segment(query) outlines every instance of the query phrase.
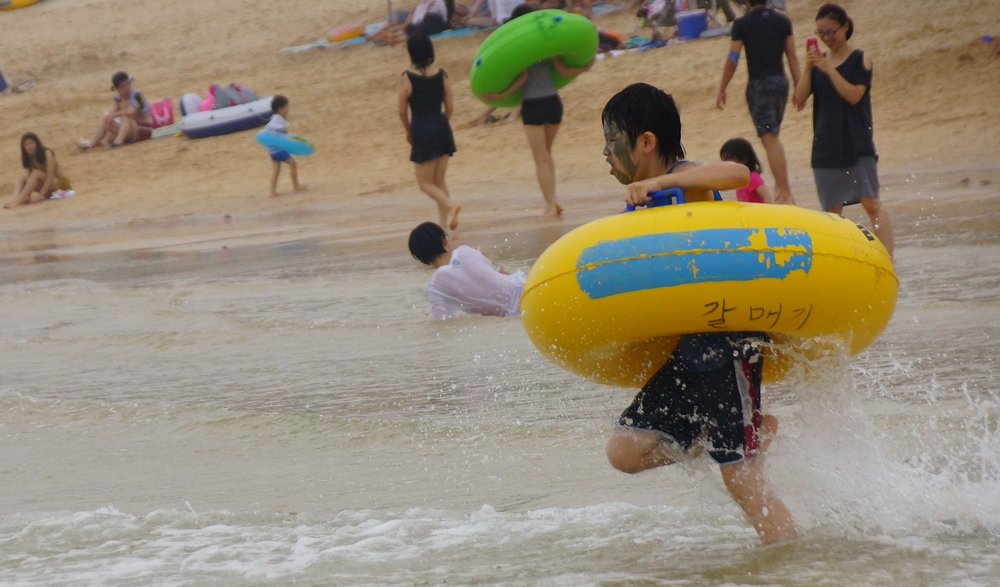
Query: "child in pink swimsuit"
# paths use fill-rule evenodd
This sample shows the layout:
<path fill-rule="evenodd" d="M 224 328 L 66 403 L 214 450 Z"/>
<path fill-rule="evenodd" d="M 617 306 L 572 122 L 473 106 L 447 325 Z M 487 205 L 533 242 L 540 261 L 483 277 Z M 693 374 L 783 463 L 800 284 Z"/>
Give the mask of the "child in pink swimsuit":
<path fill-rule="evenodd" d="M 741 202 L 764 203 L 772 203 L 773 199 L 761 176 L 762 168 L 760 163 L 751 144 L 746 139 L 736 138 L 728 141 L 723 145 L 720 151 L 721 160 L 743 164 L 750 169 L 750 182 L 744 187 L 736 190 L 737 199 Z"/>

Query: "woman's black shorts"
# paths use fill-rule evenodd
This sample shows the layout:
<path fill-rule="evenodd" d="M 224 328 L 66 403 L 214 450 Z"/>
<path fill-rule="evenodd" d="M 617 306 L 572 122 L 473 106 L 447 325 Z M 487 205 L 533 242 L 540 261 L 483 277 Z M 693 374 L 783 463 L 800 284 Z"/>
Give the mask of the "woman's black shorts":
<path fill-rule="evenodd" d="M 561 123 L 563 114 L 563 106 L 560 98 L 558 94 L 539 98 L 526 99 L 522 101 L 521 112 L 523 123 L 525 125 L 544 125 L 551 124 L 556 125 Z"/>

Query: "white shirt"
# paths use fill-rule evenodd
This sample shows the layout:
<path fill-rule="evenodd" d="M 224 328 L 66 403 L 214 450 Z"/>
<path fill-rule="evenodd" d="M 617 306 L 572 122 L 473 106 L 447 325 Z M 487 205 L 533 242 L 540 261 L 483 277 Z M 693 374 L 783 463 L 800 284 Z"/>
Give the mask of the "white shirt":
<path fill-rule="evenodd" d="M 414 9 L 412 22 L 415 24 L 421 24 L 428 13 L 437 13 L 446 23 L 448 19 L 447 10 L 444 0 L 422 0 Z"/>
<path fill-rule="evenodd" d="M 436 269 L 428 286 L 428 296 L 434 318 L 444 319 L 462 312 L 494 316 L 510 316 L 518 314 L 521 293 L 526 277 L 524 273 L 504 274 L 486 257 L 477 249 L 463 245 L 452 251 L 450 263 Z"/>
<path fill-rule="evenodd" d="M 273 114 L 270 120 L 265 127 L 265 130 L 283 133 L 288 133 L 288 121 L 278 114 Z"/>
<path fill-rule="evenodd" d="M 511 14 L 516 7 L 524 2 L 524 0 L 489 0 L 492 15 L 496 24 L 502 24 L 511 17 Z"/>

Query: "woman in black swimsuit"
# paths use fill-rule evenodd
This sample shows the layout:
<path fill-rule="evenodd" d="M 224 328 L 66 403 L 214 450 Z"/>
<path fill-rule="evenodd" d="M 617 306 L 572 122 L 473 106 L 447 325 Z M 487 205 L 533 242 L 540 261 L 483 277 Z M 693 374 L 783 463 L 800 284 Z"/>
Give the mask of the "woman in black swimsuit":
<path fill-rule="evenodd" d="M 461 207 L 450 199 L 445 177 L 449 157 L 457 151 L 449 121 L 453 111 L 452 91 L 446 72 L 441 68 L 432 66 L 434 59 L 434 50 L 431 40 L 425 35 L 415 34 L 406 41 L 413 68 L 401 75 L 398 98 L 399 115 L 405 129 L 407 140 L 411 145 L 411 160 L 415 165 L 416 176 L 420 189 L 437 203 L 442 228 L 453 230 L 458 226 L 457 217 Z"/>

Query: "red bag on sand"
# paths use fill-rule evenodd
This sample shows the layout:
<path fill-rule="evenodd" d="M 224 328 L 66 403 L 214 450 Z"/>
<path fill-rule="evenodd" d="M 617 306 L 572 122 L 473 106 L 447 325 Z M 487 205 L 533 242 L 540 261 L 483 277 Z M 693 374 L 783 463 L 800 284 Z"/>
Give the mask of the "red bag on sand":
<path fill-rule="evenodd" d="M 172 100 L 164 97 L 161 101 L 150 103 L 150 112 L 152 120 L 152 125 L 154 129 L 173 124 L 174 120 L 173 105 Z"/>

